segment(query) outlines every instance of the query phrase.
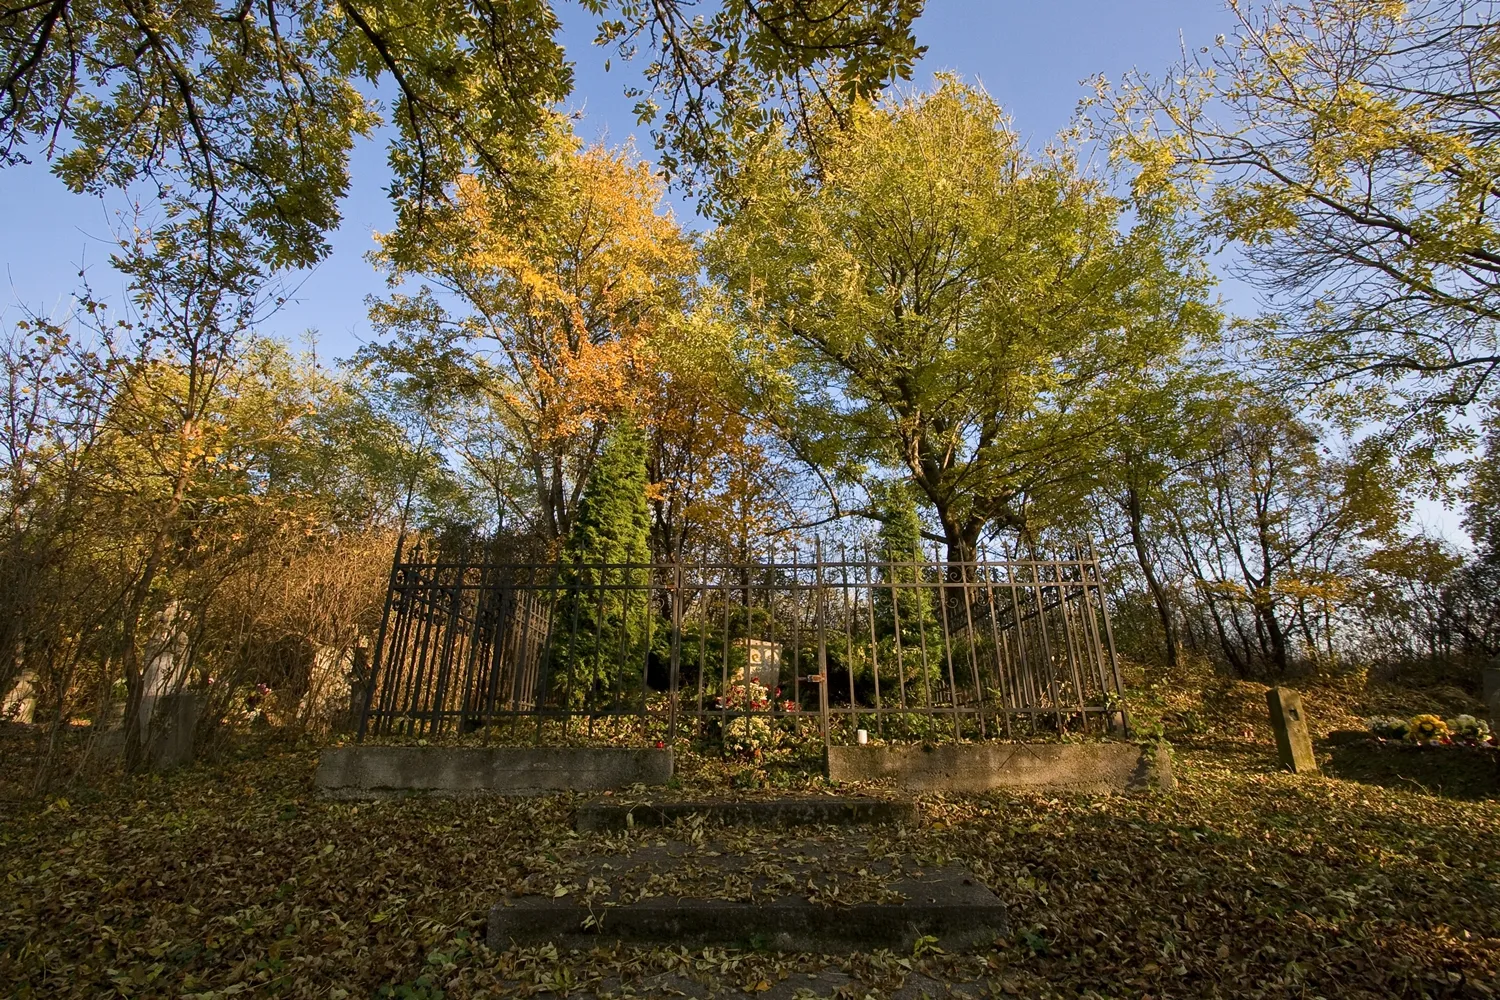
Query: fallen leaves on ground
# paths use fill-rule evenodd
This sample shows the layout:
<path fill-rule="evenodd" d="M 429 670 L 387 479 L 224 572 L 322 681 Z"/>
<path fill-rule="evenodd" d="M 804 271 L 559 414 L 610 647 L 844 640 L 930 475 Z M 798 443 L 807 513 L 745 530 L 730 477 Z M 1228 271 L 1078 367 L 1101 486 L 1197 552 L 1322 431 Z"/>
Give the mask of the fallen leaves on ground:
<path fill-rule="evenodd" d="M 535 947 L 494 954 L 481 944 L 487 907 L 507 891 L 588 884 L 582 861 L 620 844 L 620 835 L 583 837 L 571 831 L 573 795 L 518 799 L 426 799 L 357 803 L 320 801 L 310 787 L 317 754 L 264 742 L 244 757 L 164 776 L 122 777 L 59 797 L 8 804 L 0 819 L 0 984 L 14 997 L 445 997 L 648 994 L 663 975 L 687 977 L 707 991 L 742 997 L 791 987 L 802 974 L 832 967 L 848 978 L 841 996 L 890 996 L 910 976 L 964 984 L 971 995 L 1039 997 L 1492 997 L 1500 988 L 1500 800 L 1463 801 L 1333 778 L 1277 775 L 1269 742 L 1246 738 L 1178 749 L 1178 793 L 1098 798 L 1001 795 L 923 799 L 920 827 L 861 832 L 870 855 L 930 864 L 961 863 L 1010 905 L 1012 935 L 969 954 L 794 956 L 734 949 L 604 948 L 585 953 Z M 713 832 L 753 861 L 757 878 L 775 879 L 777 857 L 790 858 L 811 838 L 836 846 L 843 831 L 805 830 Z M 659 835 L 693 838 L 689 826 Z"/>

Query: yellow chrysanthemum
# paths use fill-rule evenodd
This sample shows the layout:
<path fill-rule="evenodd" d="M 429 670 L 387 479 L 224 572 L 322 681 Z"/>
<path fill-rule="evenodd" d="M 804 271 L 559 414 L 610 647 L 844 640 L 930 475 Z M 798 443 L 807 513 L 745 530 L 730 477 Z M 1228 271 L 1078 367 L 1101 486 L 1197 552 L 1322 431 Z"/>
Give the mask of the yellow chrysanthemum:
<path fill-rule="evenodd" d="M 1419 742 L 1425 742 L 1439 739 L 1447 735 L 1449 731 L 1445 722 L 1439 716 L 1428 714 L 1414 716 L 1410 721 L 1408 739 Z"/>

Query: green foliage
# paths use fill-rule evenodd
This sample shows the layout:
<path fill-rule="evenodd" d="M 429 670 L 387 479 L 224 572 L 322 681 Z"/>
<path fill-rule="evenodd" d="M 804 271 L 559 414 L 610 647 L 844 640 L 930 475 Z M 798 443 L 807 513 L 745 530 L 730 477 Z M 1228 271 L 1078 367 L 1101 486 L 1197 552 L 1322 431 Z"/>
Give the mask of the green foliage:
<path fill-rule="evenodd" d="M 217 233 L 217 239 L 244 242 L 273 267 L 309 266 L 328 254 L 327 233 L 339 224 L 338 204 L 348 189 L 351 145 L 381 124 L 377 103 L 360 89 L 385 79 L 394 81 L 391 191 L 409 214 L 420 215 L 458 174 L 476 162 L 500 177 L 514 174 L 516 158 L 525 157 L 547 106 L 567 95 L 572 75 L 554 38 L 557 20 L 545 0 L 479 7 L 457 0 L 405 0 L 376 4 L 321 1 L 287 7 L 270 3 L 196 4 L 167 11 L 119 1 L 70 6 L 60 31 L 56 7 L 34 6 L 8 14 L 0 45 L 5 87 L 0 104 L 0 157 L 15 162 L 32 142 L 60 142 L 53 169 L 73 190 L 97 192 L 140 184 L 160 192 L 174 227 Z"/>
<path fill-rule="evenodd" d="M 638 685 L 654 619 L 645 588 L 649 582 L 650 548 L 644 435 L 636 424 L 627 421 L 613 426 L 584 486 L 573 527 L 562 555 L 562 596 L 553 617 L 552 675 L 567 678 L 568 696 L 573 705 L 583 705 L 597 686 L 608 699 Z"/>
<path fill-rule="evenodd" d="M 204 2 L 167 9 L 116 0 L 87 3 L 13 5 L 0 16 L 0 165 L 41 153 L 74 191 L 122 190 L 159 198 L 168 219 L 163 231 L 207 235 L 212 251 L 244 252 L 274 269 L 309 266 L 326 256 L 349 180 L 353 142 L 390 124 L 390 190 L 401 230 L 419 231 L 460 174 L 471 171 L 524 190 L 536 168 L 536 148 L 545 119 L 572 88 L 573 73 L 556 38 L 559 22 L 550 0 L 471 3 L 461 0 L 313 0 L 299 4 Z M 769 91 L 800 107 L 805 87 L 827 95 L 868 94 L 907 72 L 919 52 L 910 32 L 921 0 L 801 1 L 771 11 L 739 0 L 723 3 L 705 19 L 689 0 L 590 0 L 585 6 L 600 19 L 599 41 L 633 51 L 643 39 L 655 55 L 644 72 L 671 103 L 656 133 L 667 170 L 723 172 L 734 131 L 771 113 Z M 388 86 L 394 95 L 387 120 L 373 94 Z M 656 117 L 650 98 L 641 103 L 642 121 Z"/>
<path fill-rule="evenodd" d="M 884 586 L 874 589 L 874 624 L 877 640 L 885 640 L 885 661 L 894 659 L 894 639 L 899 621 L 904 655 L 909 655 L 925 635 L 930 640 L 939 639 L 938 621 L 933 614 L 933 594 L 931 586 L 912 586 L 932 582 L 929 568 L 930 556 L 922 551 L 921 521 L 916 514 L 916 503 L 906 483 L 886 483 L 871 491 L 880 513 L 879 549 L 875 557 L 881 561 L 879 579 Z"/>
<path fill-rule="evenodd" d="M 602 17 L 597 44 L 614 46 L 619 56 L 630 59 L 643 39 L 652 42 L 654 57 L 643 70 L 651 88 L 635 95 L 638 122 L 652 125 L 659 165 L 670 176 L 711 182 L 707 200 L 709 209 L 726 209 L 721 185 L 736 173 L 744 139 L 778 122 L 798 127 L 800 140 L 813 145 L 819 138 L 804 127 L 818 114 L 844 114 L 853 101 L 871 96 L 895 80 L 906 80 L 926 48 L 917 45 L 912 30 L 926 0 L 798 0 L 769 6 L 756 0 L 729 0 L 703 5 L 637 0 L 583 0 L 585 6 Z"/>
<path fill-rule="evenodd" d="M 929 94 L 856 107 L 845 127 L 827 126 L 814 171 L 773 134 L 747 158 L 738 180 L 739 208 L 707 244 L 709 267 L 731 290 L 738 319 L 763 337 L 785 373 L 763 381 L 761 404 L 778 414 L 799 452 L 845 475 L 871 464 L 904 469 L 935 511 L 952 559 L 972 559 L 981 532 L 989 526 L 1038 529 L 1070 496 L 1087 488 L 1079 456 L 1120 417 L 1120 389 L 1147 368 L 1175 357 L 1191 334 L 1215 329 L 1218 317 L 1202 300 L 1208 281 L 1194 249 L 1163 214 L 1122 201 L 1081 171 L 1067 146 L 1031 157 L 989 97 L 949 79 Z"/>
<path fill-rule="evenodd" d="M 1137 168 L 1137 190 L 1199 210 L 1205 231 L 1237 245 L 1238 273 L 1264 291 L 1270 312 L 1250 329 L 1267 356 L 1282 366 L 1289 381 L 1319 396 L 1351 423 L 1400 417 L 1393 441 L 1414 460 L 1437 466 L 1446 447 L 1467 437 L 1460 410 L 1494 395 L 1494 328 L 1500 317 L 1500 218 L 1493 190 L 1500 159 L 1488 88 L 1497 68 L 1492 5 L 1452 1 L 1296 0 L 1272 5 L 1232 4 L 1236 28 L 1157 77 L 1131 72 L 1114 88 L 1100 81 L 1099 101 L 1116 158 Z"/>

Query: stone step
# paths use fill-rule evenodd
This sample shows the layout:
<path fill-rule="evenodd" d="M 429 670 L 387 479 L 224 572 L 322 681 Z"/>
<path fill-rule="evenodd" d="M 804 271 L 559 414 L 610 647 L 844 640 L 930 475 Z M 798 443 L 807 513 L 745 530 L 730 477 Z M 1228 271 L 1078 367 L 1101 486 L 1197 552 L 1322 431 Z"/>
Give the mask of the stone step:
<path fill-rule="evenodd" d="M 736 947 L 824 953 L 886 949 L 910 952 L 919 938 L 935 938 L 938 946 L 950 952 L 989 944 L 1009 932 L 1005 904 L 958 866 L 948 866 L 890 881 L 883 886 L 883 894 L 903 897 L 899 901 L 840 903 L 819 900 L 797 892 L 758 901 L 656 896 L 623 903 L 537 895 L 504 898 L 489 913 L 487 940 L 491 949 L 547 943 L 569 948 L 587 948 L 609 943 Z"/>
<path fill-rule="evenodd" d="M 821 796 L 772 800 L 719 800 L 628 803 L 606 798 L 589 801 L 578 808 L 575 817 L 575 828 L 579 833 L 620 831 L 625 829 L 668 826 L 700 815 L 707 825 L 783 828 L 803 826 L 915 825 L 920 817 L 915 803 L 909 801 Z"/>

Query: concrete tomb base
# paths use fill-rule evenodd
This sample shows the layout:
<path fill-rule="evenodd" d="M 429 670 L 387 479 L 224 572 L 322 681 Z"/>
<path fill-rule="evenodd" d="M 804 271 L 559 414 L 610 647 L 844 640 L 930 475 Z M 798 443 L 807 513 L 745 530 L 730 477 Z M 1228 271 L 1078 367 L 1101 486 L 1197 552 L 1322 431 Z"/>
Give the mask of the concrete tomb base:
<path fill-rule="evenodd" d="M 499 794 L 535 794 L 563 790 L 601 790 L 622 788 L 637 784 L 662 785 L 672 778 L 673 758 L 671 749 L 591 748 L 452 748 L 360 745 L 323 750 L 314 783 L 325 797 L 345 799 L 377 799 L 417 793 L 444 795 Z"/>
<path fill-rule="evenodd" d="M 843 782 L 892 780 L 901 788 L 917 791 L 982 792 L 1005 789 L 1094 794 L 1176 788 L 1169 753 L 1165 748 L 1126 743 L 1050 744 L 997 743 L 918 746 L 834 746 L 828 750 L 828 777 Z"/>

